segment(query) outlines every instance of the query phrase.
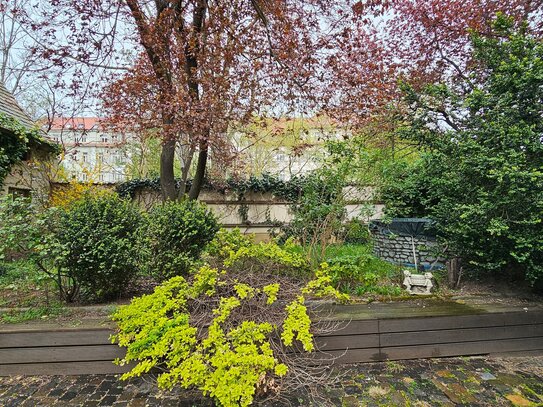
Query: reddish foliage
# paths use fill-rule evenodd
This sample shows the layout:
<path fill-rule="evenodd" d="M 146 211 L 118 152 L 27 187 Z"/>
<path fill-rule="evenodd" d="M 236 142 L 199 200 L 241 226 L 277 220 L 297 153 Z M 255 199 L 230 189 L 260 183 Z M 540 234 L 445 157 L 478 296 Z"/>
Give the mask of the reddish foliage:
<path fill-rule="evenodd" d="M 62 67 L 82 65 L 89 67 L 111 67 L 121 61 L 122 49 L 137 49 L 136 64 L 117 76 L 104 91 L 105 104 L 114 122 L 125 128 L 157 130 L 163 138 L 172 158 L 172 140 L 183 139 L 205 168 L 209 148 L 218 156 L 226 150 L 225 134 L 230 124 L 244 122 L 256 114 L 265 115 L 312 111 L 324 78 L 322 61 L 326 58 L 336 36 L 346 30 L 347 15 L 352 14 L 352 0 L 179 0 L 175 1 L 157 0 L 55 0 L 46 6 L 37 6 L 32 12 L 22 11 L 29 25 L 39 33 L 42 54 Z M 85 78 L 77 71 L 74 92 Z"/>
<path fill-rule="evenodd" d="M 388 116 L 390 105 L 396 105 L 399 97 L 397 83 L 399 79 L 411 82 L 416 86 L 431 82 L 452 80 L 464 74 L 466 68 L 470 63 L 470 32 L 490 34 L 492 21 L 498 12 L 511 16 L 519 24 L 527 20 L 532 33 L 539 36 L 543 31 L 543 0 L 398 0 L 396 1 L 369 1 L 357 4 L 356 11 L 357 18 L 346 35 L 338 40 L 334 57 L 330 61 L 330 72 L 336 85 L 335 103 L 330 113 L 353 125 L 365 125 L 370 113 L 383 112 L 383 106 Z M 371 20 L 373 28 L 367 25 Z"/>

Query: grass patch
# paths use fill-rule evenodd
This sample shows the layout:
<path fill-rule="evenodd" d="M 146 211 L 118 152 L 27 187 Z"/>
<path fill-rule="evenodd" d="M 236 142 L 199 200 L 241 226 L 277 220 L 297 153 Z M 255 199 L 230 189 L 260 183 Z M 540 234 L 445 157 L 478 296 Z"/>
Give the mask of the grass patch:
<path fill-rule="evenodd" d="M 14 309 L 6 312 L 0 313 L 0 323 L 5 324 L 12 324 L 25 322 L 38 319 L 46 320 L 58 317 L 66 313 L 66 308 L 59 304 L 53 304 L 55 305 L 35 307 L 26 309 Z"/>
<path fill-rule="evenodd" d="M 53 281 L 36 267 L 35 264 L 27 260 L 17 260 L 8 262 L 0 262 L 0 307 L 49 307 L 58 300 L 58 291 L 56 286 Z"/>

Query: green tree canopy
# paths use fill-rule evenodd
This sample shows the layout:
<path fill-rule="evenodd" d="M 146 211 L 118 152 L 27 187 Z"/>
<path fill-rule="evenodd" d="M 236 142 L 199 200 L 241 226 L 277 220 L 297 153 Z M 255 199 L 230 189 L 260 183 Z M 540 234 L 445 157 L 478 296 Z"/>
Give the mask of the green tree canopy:
<path fill-rule="evenodd" d="M 543 278 L 543 41 L 527 34 L 525 29 L 514 31 L 512 21 L 502 15 L 497 15 L 492 35 L 484 36 L 473 34 L 472 40 L 475 63 L 460 82 L 431 84 L 419 90 L 404 84 L 409 111 L 405 126 L 399 130 L 402 136 L 419 142 L 426 152 L 410 173 L 403 168 L 400 177 L 384 186 L 383 195 L 391 214 L 400 216 L 429 215 L 437 221 L 440 233 L 453 253 L 465 259 L 473 269 L 522 273 L 533 283 Z"/>

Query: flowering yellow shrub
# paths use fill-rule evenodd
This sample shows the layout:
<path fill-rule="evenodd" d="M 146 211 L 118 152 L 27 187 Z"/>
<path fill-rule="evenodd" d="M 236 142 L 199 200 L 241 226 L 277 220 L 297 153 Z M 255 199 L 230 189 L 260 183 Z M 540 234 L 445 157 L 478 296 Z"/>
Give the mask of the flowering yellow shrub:
<path fill-rule="evenodd" d="M 99 187 L 95 184 L 93 175 L 89 170 L 83 169 L 83 171 L 87 176 L 87 181 L 83 182 L 73 179 L 63 186 L 52 190 L 49 201 L 49 206 L 54 207 L 69 207 L 72 203 L 81 199 L 87 194 L 92 193 L 94 195 L 104 195 L 110 193 L 107 189 Z"/>

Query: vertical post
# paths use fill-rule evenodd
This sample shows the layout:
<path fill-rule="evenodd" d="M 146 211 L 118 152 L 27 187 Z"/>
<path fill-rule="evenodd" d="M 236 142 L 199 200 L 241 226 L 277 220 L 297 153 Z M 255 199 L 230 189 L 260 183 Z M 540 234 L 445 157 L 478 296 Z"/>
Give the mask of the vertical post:
<path fill-rule="evenodd" d="M 416 252 L 414 238 L 415 237 L 411 236 L 412 244 L 412 248 L 414 260 L 415 268 L 416 272 L 418 272 L 418 268 Z"/>

